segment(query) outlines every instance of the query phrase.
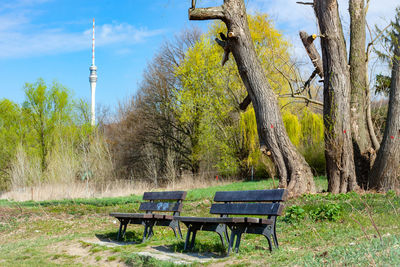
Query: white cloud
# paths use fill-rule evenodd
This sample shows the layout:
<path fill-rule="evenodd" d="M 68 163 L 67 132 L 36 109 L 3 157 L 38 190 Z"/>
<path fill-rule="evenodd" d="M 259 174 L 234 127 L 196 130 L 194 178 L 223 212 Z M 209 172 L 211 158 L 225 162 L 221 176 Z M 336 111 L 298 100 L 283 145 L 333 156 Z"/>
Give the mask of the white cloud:
<path fill-rule="evenodd" d="M 36 25 L 32 24 L 33 15 L 29 8 L 50 0 L 21 0 L 19 1 L 9 1 L 0 3 L 0 58 L 15 58 L 64 53 L 89 49 L 91 45 L 91 27 L 90 20 L 88 20 L 88 29 L 80 32 L 71 32 L 62 28 L 49 28 L 44 25 Z M 108 45 L 117 44 L 124 46 L 142 42 L 150 37 L 161 34 L 164 30 L 149 30 L 145 28 L 136 28 L 135 26 L 125 23 L 111 23 L 96 26 L 96 46 L 100 47 Z"/>
<path fill-rule="evenodd" d="M 15 58 L 35 56 L 40 55 L 55 54 L 78 51 L 90 49 L 91 43 L 91 28 L 82 32 L 68 32 L 62 29 L 47 29 L 35 33 L 31 33 L 24 31 L 11 31 L 12 27 L 2 31 L 0 27 L 0 58 Z M 164 30 L 148 30 L 144 28 L 138 29 L 131 25 L 122 23 L 124 24 L 105 24 L 96 27 L 96 47 L 98 47 L 115 44 L 124 45 L 130 45 L 142 42 L 148 38 L 160 34 Z"/>
<path fill-rule="evenodd" d="M 91 49 L 91 39 L 92 31 L 90 18 L 88 21 L 88 28 L 80 31 L 69 31 L 67 27 L 71 22 L 65 23 L 63 28 L 56 28 L 43 24 L 34 24 L 34 19 L 41 14 L 39 7 L 40 5 L 54 0 L 0 0 L 0 58 L 16 58 L 56 54 L 85 50 Z M 128 48 L 126 46 L 146 41 L 150 37 L 158 35 L 164 32 L 162 29 L 150 30 L 146 28 L 137 28 L 131 24 L 114 22 L 110 24 L 96 25 L 96 47 L 114 45 L 118 45 L 119 50 Z"/>

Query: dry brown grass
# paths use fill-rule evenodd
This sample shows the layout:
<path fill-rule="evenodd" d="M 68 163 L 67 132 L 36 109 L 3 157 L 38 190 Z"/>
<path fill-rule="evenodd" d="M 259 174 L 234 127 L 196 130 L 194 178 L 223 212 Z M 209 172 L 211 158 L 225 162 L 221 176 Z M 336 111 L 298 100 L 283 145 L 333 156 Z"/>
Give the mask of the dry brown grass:
<path fill-rule="evenodd" d="M 41 184 L 36 186 L 15 188 L 10 191 L 0 195 L 0 199 L 5 199 L 17 201 L 23 201 L 34 200 L 34 201 L 67 199 L 80 198 L 98 198 L 107 197 L 128 196 L 132 194 L 140 195 L 147 191 L 164 190 L 162 191 L 179 190 L 188 190 L 198 188 L 202 188 L 230 183 L 233 181 L 226 179 L 217 181 L 214 177 L 208 177 L 204 175 L 195 176 L 189 175 L 183 175 L 178 181 L 172 181 L 164 186 L 156 188 L 151 184 L 145 182 L 122 180 L 116 180 L 112 182 L 100 183 L 91 183 L 76 181 L 66 183 L 58 182 L 60 183 Z"/>
<path fill-rule="evenodd" d="M 82 142 L 78 148 L 70 144 L 61 142 L 48 154 L 46 170 L 41 171 L 39 158 L 33 155 L 28 156 L 23 147 L 19 146 L 15 157 L 12 162 L 11 175 L 11 190 L 0 195 L 0 199 L 7 199 L 17 201 L 26 201 L 31 200 L 36 201 L 81 198 L 99 198 L 106 197 L 127 196 L 132 194 L 139 195 L 146 191 L 161 190 L 188 190 L 196 188 L 201 188 L 224 184 L 230 181 L 216 181 L 214 172 L 205 172 L 195 176 L 186 173 L 177 178 L 178 174 L 174 166 L 173 157 L 169 157 L 167 164 L 168 170 L 165 177 L 157 177 L 156 164 L 151 164 L 152 159 L 148 159 L 148 177 L 143 181 L 133 176 L 128 180 L 116 179 L 112 157 L 105 142 L 100 136 L 95 136 L 89 143 Z"/>

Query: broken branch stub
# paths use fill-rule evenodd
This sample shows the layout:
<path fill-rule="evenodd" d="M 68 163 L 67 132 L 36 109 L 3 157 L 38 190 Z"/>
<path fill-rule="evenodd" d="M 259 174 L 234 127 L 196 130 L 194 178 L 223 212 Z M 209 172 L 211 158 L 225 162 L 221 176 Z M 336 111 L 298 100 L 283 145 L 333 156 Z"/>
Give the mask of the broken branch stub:
<path fill-rule="evenodd" d="M 251 99 L 249 95 L 246 96 L 246 97 L 239 105 L 240 110 L 245 111 L 250 104 L 251 103 Z"/>
<path fill-rule="evenodd" d="M 305 32 L 300 30 L 299 34 L 307 53 L 319 76 L 323 79 L 324 77 L 322 60 L 313 42 L 315 40 L 316 36 L 317 35 L 309 35 Z"/>
<path fill-rule="evenodd" d="M 202 20 L 219 19 L 224 20 L 225 17 L 223 9 L 220 5 L 219 7 L 199 8 L 190 8 L 189 11 L 189 20 Z"/>

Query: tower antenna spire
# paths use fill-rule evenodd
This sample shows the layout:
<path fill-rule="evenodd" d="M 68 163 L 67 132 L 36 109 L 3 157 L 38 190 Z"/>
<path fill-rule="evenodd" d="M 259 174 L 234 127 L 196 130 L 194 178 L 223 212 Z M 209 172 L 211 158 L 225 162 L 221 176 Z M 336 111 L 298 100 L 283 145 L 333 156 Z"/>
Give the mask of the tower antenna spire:
<path fill-rule="evenodd" d="M 95 124 L 95 94 L 97 79 L 97 68 L 95 65 L 95 20 L 93 17 L 93 27 L 92 46 L 92 64 L 89 69 L 90 69 L 90 74 L 89 79 L 91 90 L 91 125 L 94 126 Z"/>
<path fill-rule="evenodd" d="M 93 17 L 93 27 L 92 42 L 92 66 L 96 65 L 95 64 L 95 20 Z"/>

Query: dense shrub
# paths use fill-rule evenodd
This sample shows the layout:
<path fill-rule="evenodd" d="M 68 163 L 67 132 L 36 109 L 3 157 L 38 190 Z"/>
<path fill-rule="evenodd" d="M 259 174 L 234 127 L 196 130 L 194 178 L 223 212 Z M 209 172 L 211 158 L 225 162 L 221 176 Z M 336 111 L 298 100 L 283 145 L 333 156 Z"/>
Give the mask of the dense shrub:
<path fill-rule="evenodd" d="M 309 210 L 309 216 L 313 219 L 317 221 L 326 221 L 324 220 L 333 221 L 337 221 L 340 217 L 343 209 L 342 208 L 339 204 L 333 203 L 328 203 L 326 204 L 322 204 L 318 206 L 316 206 Z"/>
<path fill-rule="evenodd" d="M 301 207 L 296 205 L 286 208 L 285 212 L 285 216 L 283 217 L 283 221 L 293 224 L 298 222 L 306 218 L 306 216 L 311 219 L 317 221 L 337 221 L 340 217 L 342 215 L 343 209 L 339 204 L 331 203 L 324 203 L 320 204 L 316 204 L 308 205 Z"/>
<path fill-rule="evenodd" d="M 306 213 L 304 209 L 298 206 L 294 205 L 295 206 L 288 207 L 286 210 L 284 218 L 283 216 L 283 221 L 287 222 L 288 223 L 295 223 L 305 218 Z"/>

